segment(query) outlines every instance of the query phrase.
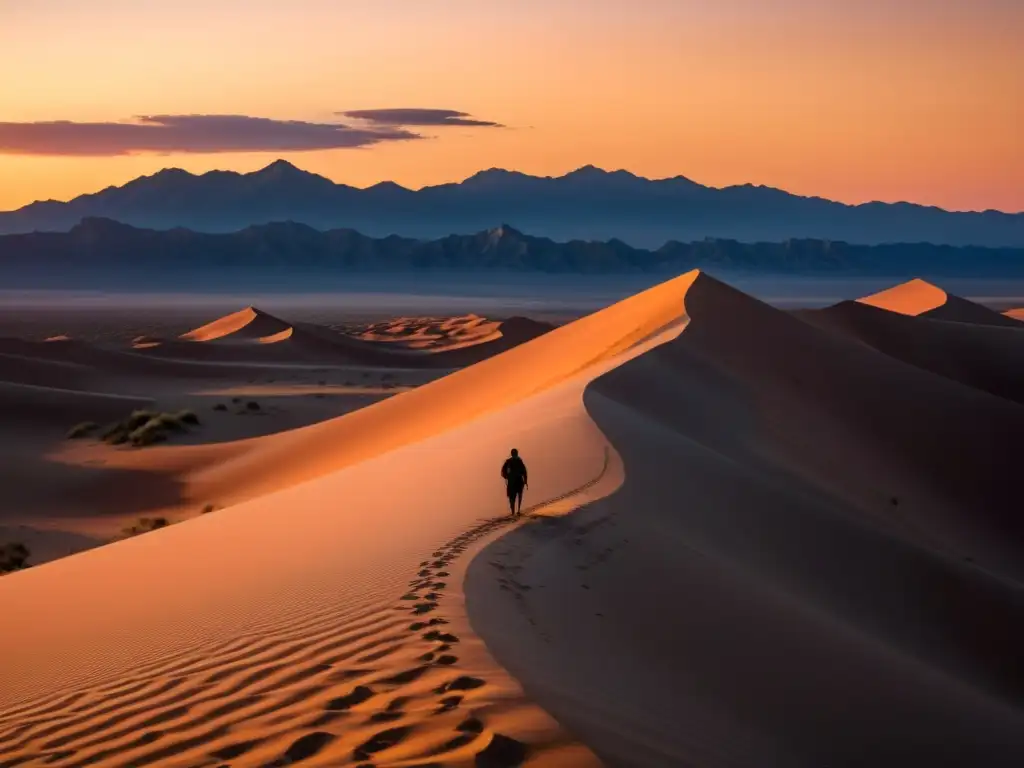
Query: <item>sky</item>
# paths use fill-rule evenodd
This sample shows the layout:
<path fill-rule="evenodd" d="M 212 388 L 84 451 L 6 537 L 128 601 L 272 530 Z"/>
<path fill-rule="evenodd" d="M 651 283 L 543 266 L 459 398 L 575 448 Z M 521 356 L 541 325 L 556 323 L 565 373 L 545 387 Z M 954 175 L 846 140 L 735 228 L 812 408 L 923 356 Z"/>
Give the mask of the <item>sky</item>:
<path fill-rule="evenodd" d="M 682 175 L 712 187 L 753 182 L 848 202 L 908 200 L 957 210 L 1024 210 L 1024 0 L 341 0 L 0 0 L 0 211 L 41 199 L 67 199 L 166 168 L 256 170 L 279 157 L 343 183 L 366 186 L 388 179 L 413 188 L 460 180 L 484 168 L 501 167 L 541 175 L 559 175 L 586 164 L 657 178 Z"/>

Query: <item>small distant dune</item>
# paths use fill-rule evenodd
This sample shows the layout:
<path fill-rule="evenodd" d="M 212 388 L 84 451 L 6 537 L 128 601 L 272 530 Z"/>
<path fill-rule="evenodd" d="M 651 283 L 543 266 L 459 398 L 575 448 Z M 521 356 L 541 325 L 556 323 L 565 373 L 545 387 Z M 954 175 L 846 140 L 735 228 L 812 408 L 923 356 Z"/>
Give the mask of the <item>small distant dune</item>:
<path fill-rule="evenodd" d="M 1007 317 L 1024 323 L 1024 308 L 1015 308 L 1002 313 Z"/>
<path fill-rule="evenodd" d="M 972 323 L 984 325 L 1020 326 L 1016 319 L 996 312 L 976 303 L 948 293 L 941 288 L 919 278 L 904 283 L 857 300 L 858 302 L 903 315 L 918 316 L 963 323 Z"/>
<path fill-rule="evenodd" d="M 795 311 L 794 315 L 811 324 L 855 339 L 893 358 L 985 392 L 1024 404 L 1024 324 L 1020 328 L 984 323 L 960 322 L 934 318 L 930 313 L 914 316 L 891 312 L 859 301 L 846 301 L 827 308 Z"/>
<path fill-rule="evenodd" d="M 291 327 L 288 323 L 258 309 L 250 306 L 181 335 L 181 339 L 186 341 L 201 342 L 219 341 L 224 342 L 247 342 L 268 343 L 268 340 L 286 333 L 285 338 L 290 335 Z"/>
<path fill-rule="evenodd" d="M 352 333 L 353 337 L 366 341 L 386 343 L 397 347 L 432 352 L 455 349 L 491 341 L 500 337 L 499 322 L 487 319 L 474 314 L 454 317 L 401 317 L 369 325 Z"/>

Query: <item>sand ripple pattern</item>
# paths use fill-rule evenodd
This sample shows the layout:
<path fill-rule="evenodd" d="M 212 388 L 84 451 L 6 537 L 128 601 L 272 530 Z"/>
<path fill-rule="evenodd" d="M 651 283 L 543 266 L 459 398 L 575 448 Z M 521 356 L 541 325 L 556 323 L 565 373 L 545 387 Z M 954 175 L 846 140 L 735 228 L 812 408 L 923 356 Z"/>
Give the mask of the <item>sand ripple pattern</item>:
<path fill-rule="evenodd" d="M 448 765 L 515 766 L 547 752 L 554 758 L 573 742 L 563 733 L 550 734 L 528 744 L 495 730 L 531 705 L 520 698 L 511 698 L 491 681 L 460 671 L 460 637 L 452 633 L 443 606 L 452 563 L 476 542 L 517 521 L 506 516 L 485 520 L 436 548 L 419 566 L 405 593 L 389 604 L 353 615 L 342 606 L 289 623 L 286 628 L 241 634 L 209 647 L 201 657 L 193 650 L 136 668 L 132 675 L 17 706 L 0 714 L 0 767 L 47 766 L 74 768 L 89 766 L 288 766 L 425 766 Z M 526 515 L 579 493 L 598 483 L 608 471 L 608 449 L 600 475 L 581 487 L 523 511 Z"/>

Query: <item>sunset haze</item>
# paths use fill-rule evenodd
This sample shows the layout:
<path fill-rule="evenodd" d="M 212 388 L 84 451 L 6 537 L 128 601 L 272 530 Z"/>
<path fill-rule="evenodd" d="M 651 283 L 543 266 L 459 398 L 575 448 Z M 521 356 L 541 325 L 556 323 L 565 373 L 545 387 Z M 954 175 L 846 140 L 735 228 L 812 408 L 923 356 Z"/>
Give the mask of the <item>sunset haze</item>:
<path fill-rule="evenodd" d="M 1024 45 L 1024 5 L 1014 0 L 921 0 L 903 3 L 789 0 L 700 2 L 690 0 L 473 2 L 456 0 L 426 4 L 400 0 L 331 2 L 327 0 L 136 3 L 127 0 L 15 2 L 0 0 L 0 210 L 13 209 L 38 199 L 67 199 L 174 165 L 195 172 L 217 168 L 251 171 L 278 156 L 337 181 L 363 187 L 388 179 L 412 187 L 456 181 L 493 166 L 553 176 L 590 163 L 654 178 L 681 175 L 714 186 L 753 182 L 848 202 L 907 200 L 959 210 L 1024 210 Z M 364 146 L 309 150 L 83 153 L 51 146 L 29 152 L 19 142 L 28 123 L 122 123 L 140 116 L 227 115 L 321 124 L 354 124 L 344 111 L 402 109 L 448 110 L 500 126 L 408 125 L 397 128 L 425 138 L 386 140 Z"/>

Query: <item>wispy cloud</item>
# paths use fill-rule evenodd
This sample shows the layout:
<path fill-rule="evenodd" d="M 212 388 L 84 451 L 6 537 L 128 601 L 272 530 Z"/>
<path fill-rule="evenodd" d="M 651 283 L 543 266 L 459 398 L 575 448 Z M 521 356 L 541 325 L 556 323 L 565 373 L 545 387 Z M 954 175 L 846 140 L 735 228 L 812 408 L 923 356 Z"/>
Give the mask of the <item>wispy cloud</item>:
<path fill-rule="evenodd" d="M 396 124 L 383 122 L 357 126 L 345 124 L 285 120 L 239 115 L 151 115 L 124 122 L 84 122 L 62 121 L 36 122 L 0 122 L 0 154 L 79 156 L 111 156 L 146 153 L 209 153 L 306 151 L 364 147 L 386 142 L 419 139 L 423 137 Z"/>
<path fill-rule="evenodd" d="M 382 109 L 350 110 L 338 114 L 348 118 L 378 125 L 395 126 L 459 126 L 482 127 L 504 127 L 500 123 L 476 119 L 467 113 L 454 110 L 422 108 L 390 108 Z"/>

